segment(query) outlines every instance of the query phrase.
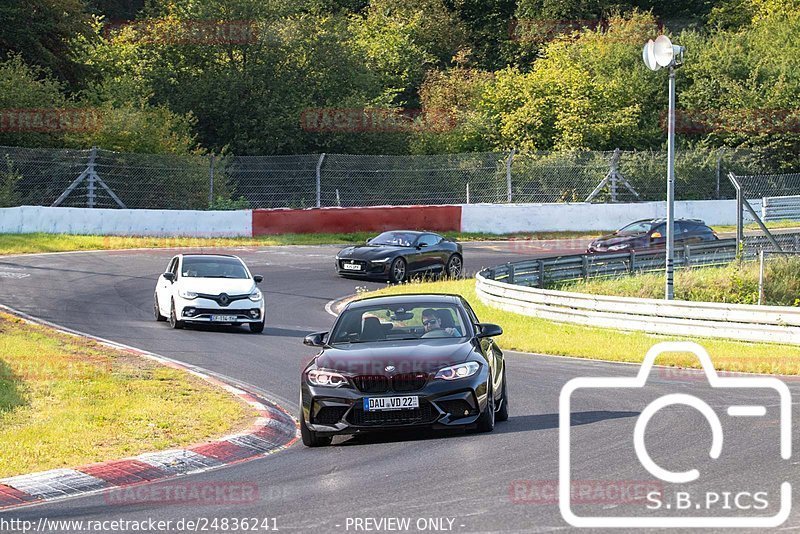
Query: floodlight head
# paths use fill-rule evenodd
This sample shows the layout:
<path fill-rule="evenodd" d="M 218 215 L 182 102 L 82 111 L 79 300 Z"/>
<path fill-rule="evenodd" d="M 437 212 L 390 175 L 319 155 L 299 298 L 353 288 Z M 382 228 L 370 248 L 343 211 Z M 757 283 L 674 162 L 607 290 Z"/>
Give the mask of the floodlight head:
<path fill-rule="evenodd" d="M 676 66 L 681 65 L 684 47 L 673 45 L 668 37 L 663 35 L 657 37 L 654 43 L 653 50 L 656 63 L 662 67 Z"/>
<path fill-rule="evenodd" d="M 654 41 L 651 39 L 644 45 L 642 54 L 645 65 L 650 69 L 655 71 L 662 67 L 656 62 L 654 51 Z"/>

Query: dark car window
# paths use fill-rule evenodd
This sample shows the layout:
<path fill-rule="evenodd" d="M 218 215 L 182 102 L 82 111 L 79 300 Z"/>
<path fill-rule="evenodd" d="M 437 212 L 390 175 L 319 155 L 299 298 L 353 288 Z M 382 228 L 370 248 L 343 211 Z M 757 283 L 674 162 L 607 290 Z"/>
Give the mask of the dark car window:
<path fill-rule="evenodd" d="M 469 330 L 464 323 L 466 317 L 453 304 L 415 302 L 403 304 L 388 304 L 359 307 L 345 310 L 332 331 L 330 337 L 332 344 L 408 340 L 435 337 L 446 337 L 457 338 L 464 337 Z M 439 318 L 442 332 L 435 336 L 427 332 L 422 320 L 423 312 Z"/>
<path fill-rule="evenodd" d="M 433 234 L 424 234 L 419 238 L 418 245 L 425 244 L 425 246 L 429 247 L 433 246 L 437 244 L 441 241 L 441 237 L 437 235 Z"/>
<path fill-rule="evenodd" d="M 177 280 L 177 278 L 179 269 L 178 268 L 179 262 L 179 258 L 177 257 L 175 258 L 174 258 L 170 266 L 169 271 L 170 273 L 171 271 Z"/>
<path fill-rule="evenodd" d="M 628 225 L 617 231 L 617 235 L 633 235 L 645 233 L 649 232 L 653 226 L 653 223 L 646 221 L 639 221 Z"/>
<path fill-rule="evenodd" d="M 395 231 L 391 232 L 385 232 L 370 240 L 370 245 L 389 245 L 410 247 L 417 240 L 417 234 L 409 232 L 398 232 Z"/>
<path fill-rule="evenodd" d="M 181 276 L 193 278 L 222 278 L 245 279 L 249 277 L 245 268 L 241 262 L 237 258 L 217 257 L 184 257 Z"/>

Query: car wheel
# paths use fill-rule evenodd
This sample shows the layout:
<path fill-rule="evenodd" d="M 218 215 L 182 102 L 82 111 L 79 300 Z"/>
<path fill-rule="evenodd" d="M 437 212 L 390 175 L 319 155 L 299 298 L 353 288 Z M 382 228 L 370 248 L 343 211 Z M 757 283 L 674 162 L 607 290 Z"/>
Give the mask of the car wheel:
<path fill-rule="evenodd" d="M 252 333 L 259 333 L 263 332 L 265 325 L 265 321 L 260 321 L 262 322 L 254 323 L 249 323 L 249 328 Z"/>
<path fill-rule="evenodd" d="M 169 319 L 169 324 L 172 329 L 182 329 L 184 326 L 184 322 L 177 319 L 175 307 L 173 300 L 171 308 Z"/>
<path fill-rule="evenodd" d="M 398 257 L 391 263 L 390 270 L 390 280 L 395 283 L 401 283 L 405 281 L 407 277 L 407 265 L 406 261 L 402 257 Z"/>
<path fill-rule="evenodd" d="M 304 445 L 310 447 L 318 447 L 327 446 L 332 443 L 332 436 L 321 436 L 316 432 L 309 429 L 306 424 L 304 415 L 301 408 L 300 418 L 301 438 Z"/>
<path fill-rule="evenodd" d="M 167 320 L 167 317 L 163 316 L 160 312 L 160 310 L 157 296 L 155 294 L 154 297 L 154 307 L 153 305 L 154 312 L 154 316 L 155 320 L 159 322 L 163 322 Z"/>
<path fill-rule="evenodd" d="M 503 374 L 503 384 L 502 389 L 501 404 L 500 408 L 497 412 L 495 417 L 496 421 L 507 421 L 509 416 L 508 405 L 508 397 L 506 377 L 505 368 Z"/>
<path fill-rule="evenodd" d="M 446 266 L 445 273 L 446 276 L 452 279 L 457 279 L 461 276 L 463 268 L 463 262 L 462 257 L 458 254 L 453 254 L 449 259 Z"/>
<path fill-rule="evenodd" d="M 477 422 L 477 428 L 478 432 L 490 432 L 494 429 L 495 423 L 495 405 L 494 394 L 491 385 L 491 378 L 487 389 L 489 390 L 487 404 L 485 410 L 480 416 Z"/>

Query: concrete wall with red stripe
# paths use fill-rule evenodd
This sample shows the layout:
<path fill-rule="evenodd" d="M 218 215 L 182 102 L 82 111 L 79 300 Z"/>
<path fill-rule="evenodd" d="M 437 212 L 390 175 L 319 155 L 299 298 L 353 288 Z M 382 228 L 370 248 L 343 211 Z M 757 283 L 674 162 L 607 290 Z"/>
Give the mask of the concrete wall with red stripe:
<path fill-rule="evenodd" d="M 430 206 L 388 206 L 366 207 L 219 211 L 96 209 L 29 206 L 0 209 L 0 233 L 35 233 L 146 236 L 242 237 L 293 233 L 329 233 L 378 232 L 396 229 L 415 229 L 445 232 L 478 232 L 498 234 L 520 232 L 610 230 L 618 228 L 634 220 L 665 216 L 665 202 L 643 202 L 627 204 L 598 204 L 576 203 L 552 204 L 481 204 Z M 735 200 L 676 201 L 676 217 L 699 218 L 712 225 L 733 225 L 736 221 Z"/>

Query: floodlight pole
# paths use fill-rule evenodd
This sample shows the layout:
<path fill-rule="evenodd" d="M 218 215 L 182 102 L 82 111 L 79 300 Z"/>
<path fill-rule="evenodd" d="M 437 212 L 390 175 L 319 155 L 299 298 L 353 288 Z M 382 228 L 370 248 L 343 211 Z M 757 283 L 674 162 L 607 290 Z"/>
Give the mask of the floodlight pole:
<path fill-rule="evenodd" d="M 675 180 L 674 168 L 675 150 L 675 67 L 670 65 L 669 80 L 668 132 L 667 190 L 666 258 L 665 300 L 673 300 L 674 296 L 674 202 Z"/>

